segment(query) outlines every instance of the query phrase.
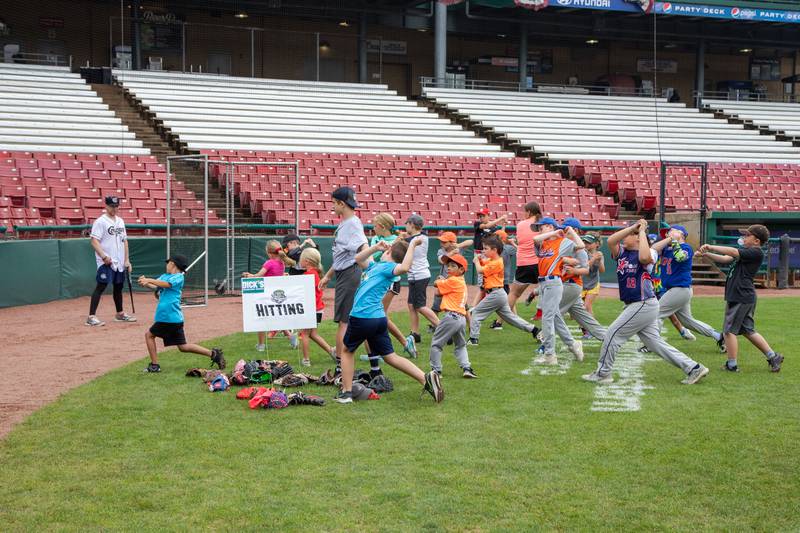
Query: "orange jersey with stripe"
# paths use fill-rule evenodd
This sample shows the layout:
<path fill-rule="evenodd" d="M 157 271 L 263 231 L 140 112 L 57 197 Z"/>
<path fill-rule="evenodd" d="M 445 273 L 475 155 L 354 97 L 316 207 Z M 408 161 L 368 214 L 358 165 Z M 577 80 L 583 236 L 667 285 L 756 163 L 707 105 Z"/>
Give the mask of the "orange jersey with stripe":
<path fill-rule="evenodd" d="M 483 289 L 489 289 L 503 287 L 504 283 L 504 263 L 501 257 L 494 259 L 488 259 L 481 261 L 481 265 L 483 268 Z"/>
<path fill-rule="evenodd" d="M 536 252 L 539 258 L 539 277 L 550 276 L 562 277 L 563 273 L 563 258 L 572 254 L 576 244 L 571 240 L 566 238 L 551 238 L 536 245 Z"/>
<path fill-rule="evenodd" d="M 444 279 L 438 279 L 433 283 L 443 298 L 439 308 L 445 311 L 454 312 L 466 316 L 466 308 L 467 288 L 463 275 L 450 276 Z"/>

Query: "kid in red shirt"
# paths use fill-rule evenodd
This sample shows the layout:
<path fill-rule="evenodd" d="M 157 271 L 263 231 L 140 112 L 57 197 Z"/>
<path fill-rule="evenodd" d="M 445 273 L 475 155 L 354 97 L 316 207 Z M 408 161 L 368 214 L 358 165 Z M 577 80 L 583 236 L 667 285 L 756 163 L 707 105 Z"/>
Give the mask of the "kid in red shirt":
<path fill-rule="evenodd" d="M 323 315 L 324 304 L 323 299 L 323 291 L 319 287 L 322 269 L 320 252 L 316 249 L 312 248 L 305 248 L 300 257 L 299 266 L 305 270 L 307 275 L 314 275 L 314 281 L 317 317 L 317 324 L 321 323 Z M 309 358 L 309 339 L 313 340 L 328 354 L 336 361 L 335 350 L 317 333 L 317 328 L 302 330 L 301 339 L 302 351 L 303 355 L 302 366 L 310 366 L 311 362 Z"/>

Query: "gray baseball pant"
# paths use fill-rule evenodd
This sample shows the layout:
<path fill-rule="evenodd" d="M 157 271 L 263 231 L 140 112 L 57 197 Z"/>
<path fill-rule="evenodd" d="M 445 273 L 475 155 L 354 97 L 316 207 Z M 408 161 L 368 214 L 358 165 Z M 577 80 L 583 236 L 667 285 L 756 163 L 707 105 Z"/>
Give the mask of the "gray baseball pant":
<path fill-rule="evenodd" d="M 555 354 L 555 341 L 556 323 L 560 321 L 559 328 L 563 324 L 563 331 L 566 331 L 569 339 L 568 345 L 571 347 L 574 342 L 560 314 L 560 304 L 563 292 L 563 284 L 561 278 L 539 280 L 539 306 L 542 311 L 542 332 L 544 351 L 545 354 Z"/>
<path fill-rule="evenodd" d="M 607 331 L 585 307 L 581 295 L 583 287 L 575 283 L 565 283 L 563 289 L 560 311 L 561 315 L 569 312 L 573 319 L 582 327 L 588 331 L 594 337 L 600 340 L 603 340 Z"/>
<path fill-rule="evenodd" d="M 490 291 L 486 295 L 471 312 L 470 333 L 470 337 L 479 339 L 481 323 L 490 315 L 496 311 L 498 315 L 507 323 L 524 331 L 529 332 L 533 331 L 534 326 L 522 319 L 512 311 L 508 303 L 508 296 L 505 292 L 502 287 Z"/>
<path fill-rule="evenodd" d="M 467 351 L 465 334 L 466 326 L 466 318 L 462 315 L 452 312 L 445 312 L 434 332 L 432 338 L 430 352 L 430 363 L 432 370 L 442 372 L 442 351 L 448 341 L 452 338 L 454 343 L 454 353 L 459 365 L 462 369 L 471 367 Z"/>
<path fill-rule="evenodd" d="M 607 376 L 612 372 L 614 361 L 619 348 L 631 337 L 638 333 L 639 337 L 648 349 L 682 370 L 687 374 L 697 365 L 695 361 L 665 342 L 660 335 L 660 324 L 657 320 L 660 305 L 655 297 L 644 301 L 627 304 L 617 319 L 609 326 L 600 351 L 597 372 L 600 376 Z"/>
<path fill-rule="evenodd" d="M 719 335 L 711 326 L 694 318 L 691 311 L 691 299 L 694 291 L 689 287 L 672 287 L 664 293 L 659 301 L 659 322 L 675 313 L 678 318 L 685 327 L 698 333 L 705 336 L 717 339 Z"/>

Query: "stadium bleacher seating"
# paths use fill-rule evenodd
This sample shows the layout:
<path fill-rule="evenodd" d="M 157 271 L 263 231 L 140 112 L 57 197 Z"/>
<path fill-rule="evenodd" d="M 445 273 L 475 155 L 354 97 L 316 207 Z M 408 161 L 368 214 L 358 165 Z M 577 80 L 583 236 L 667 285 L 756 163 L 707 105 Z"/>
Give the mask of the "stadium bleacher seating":
<path fill-rule="evenodd" d="M 300 161 L 300 230 L 308 230 L 312 224 L 335 224 L 336 220 L 332 212 L 330 193 L 337 186 L 350 185 L 356 189 L 361 207 L 359 214 L 366 223 L 382 210 L 392 212 L 400 224 L 413 212 L 421 214 L 429 225 L 471 225 L 478 210 L 486 206 L 497 214 L 509 213 L 512 221 L 518 219 L 525 203 L 531 200 L 540 200 L 548 215 L 558 217 L 577 216 L 584 225 L 611 225 L 616 206 L 613 199 L 598 196 L 593 190 L 582 188 L 526 158 L 416 156 L 236 150 L 203 150 L 211 159 L 251 162 L 253 165 L 236 165 L 234 191 L 242 203 L 266 223 L 292 223 L 294 219 L 294 174 L 285 167 L 269 165 L 268 162 Z M 225 164 L 211 166 L 211 175 L 216 178 L 228 169 Z"/>
<path fill-rule="evenodd" d="M 463 115 L 487 128 L 555 161 L 591 159 L 698 161 L 729 163 L 757 162 L 800 163 L 800 149 L 788 142 L 776 140 L 775 135 L 761 135 L 758 130 L 745 129 L 741 124 L 733 124 L 679 103 L 670 103 L 663 99 L 634 97 L 569 94 L 438 88 L 424 88 L 424 96 L 451 111 Z"/>
<path fill-rule="evenodd" d="M 104 211 L 104 197 L 112 194 L 121 198 L 120 214 L 128 224 L 164 224 L 166 220 L 167 199 L 165 186 L 166 168 L 152 155 L 141 156 L 106 154 L 19 152 L 0 150 L 0 226 L 61 226 L 89 224 Z M 204 204 L 179 181 L 173 181 L 171 217 L 174 223 L 202 223 L 204 216 Z M 209 223 L 221 223 L 215 212 L 209 211 Z"/>
<path fill-rule="evenodd" d="M 779 132 L 791 138 L 800 138 L 800 104 L 792 103 L 724 100 L 702 99 L 703 108 L 723 113 L 729 116 L 749 122 L 757 126 L 764 127 L 770 130 Z"/>
<path fill-rule="evenodd" d="M 0 150 L 27 152 L 78 152 L 100 154 L 146 155 L 150 153 L 81 77 L 64 67 L 0 63 Z"/>
<path fill-rule="evenodd" d="M 340 153 L 507 157 L 513 154 L 501 151 L 500 147 L 406 99 L 384 85 L 295 81 L 153 71 L 113 70 L 114 79 L 144 105 L 191 150 L 222 149 L 274 151 L 313 151 L 323 153 Z"/>
<path fill-rule="evenodd" d="M 800 165 L 769 163 L 709 163 L 707 171 L 707 208 L 712 211 L 800 211 Z M 652 215 L 659 206 L 660 182 L 660 163 L 655 161 L 597 160 L 571 160 L 569 167 L 571 177 L 609 197 L 614 197 L 623 206 L 633 208 L 641 215 Z M 674 167 L 667 169 L 666 207 L 672 211 L 700 210 L 700 168 Z"/>

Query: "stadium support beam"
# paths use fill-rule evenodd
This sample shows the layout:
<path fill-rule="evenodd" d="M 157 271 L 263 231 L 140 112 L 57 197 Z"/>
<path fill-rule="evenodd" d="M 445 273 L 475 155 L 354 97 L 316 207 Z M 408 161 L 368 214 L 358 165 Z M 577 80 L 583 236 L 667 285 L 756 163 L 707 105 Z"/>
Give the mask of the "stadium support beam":
<path fill-rule="evenodd" d="M 129 4 L 131 16 L 133 23 L 133 31 L 131 48 L 132 70 L 138 70 L 142 68 L 140 34 L 140 0 L 134 0 Z"/>
<path fill-rule="evenodd" d="M 705 57 L 706 45 L 705 40 L 701 39 L 698 43 L 696 58 L 695 92 L 699 95 L 695 100 L 695 106 L 699 108 L 700 106 L 700 96 L 704 89 L 704 79 Z"/>
<path fill-rule="evenodd" d="M 435 2 L 434 23 L 434 75 L 437 86 L 444 86 L 446 77 L 447 17 L 447 5 L 439 1 Z"/>
<path fill-rule="evenodd" d="M 367 21 L 367 15 L 363 11 L 360 15 L 358 41 L 358 77 L 359 83 L 367 83 L 368 71 L 367 42 L 367 33 L 366 29 Z"/>
<path fill-rule="evenodd" d="M 528 45 L 528 25 L 523 21 L 520 25 L 519 50 L 518 66 L 519 74 L 519 85 L 520 91 L 524 91 L 527 87 L 527 67 Z"/>

